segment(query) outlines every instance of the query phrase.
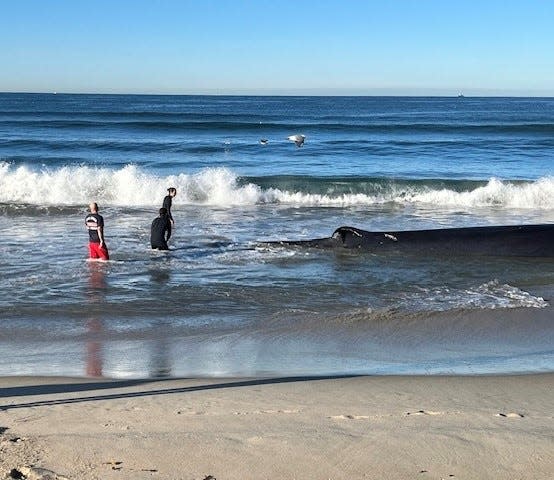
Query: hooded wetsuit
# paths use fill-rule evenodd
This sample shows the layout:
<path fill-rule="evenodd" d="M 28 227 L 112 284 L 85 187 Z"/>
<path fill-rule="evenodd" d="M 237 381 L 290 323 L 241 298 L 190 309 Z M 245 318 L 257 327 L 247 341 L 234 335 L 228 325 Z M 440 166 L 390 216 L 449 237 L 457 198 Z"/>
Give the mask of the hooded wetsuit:
<path fill-rule="evenodd" d="M 171 195 L 168 195 L 164 198 L 162 207 L 167 209 L 167 215 L 170 221 L 173 221 L 173 218 L 171 212 L 172 203 L 172 199 Z"/>
<path fill-rule="evenodd" d="M 171 223 L 168 215 L 163 215 L 154 219 L 151 226 L 151 245 L 152 249 L 168 250 L 167 242 L 171 236 Z"/>

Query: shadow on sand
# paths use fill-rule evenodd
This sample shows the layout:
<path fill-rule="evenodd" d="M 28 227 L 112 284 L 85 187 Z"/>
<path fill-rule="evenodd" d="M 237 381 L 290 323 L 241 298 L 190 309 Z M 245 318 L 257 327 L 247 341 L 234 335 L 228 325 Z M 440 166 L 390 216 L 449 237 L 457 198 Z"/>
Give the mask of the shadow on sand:
<path fill-rule="evenodd" d="M 101 394 L 86 396 L 39 400 L 23 403 L 0 404 L 0 412 L 13 409 L 72 404 L 95 401 L 132 398 L 195 392 L 200 391 L 288 383 L 334 379 L 341 378 L 352 378 L 359 375 L 335 375 L 333 376 L 316 376 L 284 377 L 223 382 L 174 388 L 165 388 L 149 390 L 145 389 L 138 391 Z M 165 380 L 137 380 L 73 383 L 61 384 L 20 386 L 0 389 L 0 397 L 5 398 L 36 395 L 67 394 L 104 389 L 117 389 L 163 382 L 173 382 L 179 379 L 169 379 Z"/>

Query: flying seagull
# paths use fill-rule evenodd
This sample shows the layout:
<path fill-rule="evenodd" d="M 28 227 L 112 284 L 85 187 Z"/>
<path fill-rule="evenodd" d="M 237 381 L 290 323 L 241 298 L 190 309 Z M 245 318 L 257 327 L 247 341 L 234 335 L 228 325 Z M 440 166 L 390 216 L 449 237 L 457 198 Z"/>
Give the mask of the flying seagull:
<path fill-rule="evenodd" d="M 302 147 L 306 138 L 305 135 L 299 134 L 295 134 L 297 135 L 292 135 L 288 137 L 288 140 L 293 141 L 296 145 L 298 147 Z"/>

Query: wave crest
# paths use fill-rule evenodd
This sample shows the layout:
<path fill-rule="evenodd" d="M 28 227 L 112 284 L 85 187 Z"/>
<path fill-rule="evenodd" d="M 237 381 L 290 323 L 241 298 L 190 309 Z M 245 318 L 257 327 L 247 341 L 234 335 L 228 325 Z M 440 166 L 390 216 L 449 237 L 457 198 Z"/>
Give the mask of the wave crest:
<path fill-rule="evenodd" d="M 255 185 L 237 186 L 237 176 L 226 168 L 207 169 L 195 174 L 183 174 L 164 176 L 158 176 L 145 172 L 131 164 L 115 171 L 107 168 L 83 166 L 72 166 L 35 171 L 25 166 L 13 168 L 9 163 L 0 163 L 0 202 L 5 203 L 49 205 L 78 205 L 96 201 L 104 205 L 123 206 L 137 206 L 159 204 L 168 187 L 177 187 L 179 194 L 174 203 L 193 203 L 223 205 L 254 204 L 258 202 L 261 196 L 261 189 Z"/>
<path fill-rule="evenodd" d="M 274 203 L 307 206 L 347 206 L 387 204 L 426 204 L 462 208 L 485 206 L 530 209 L 554 209 L 554 177 L 546 177 L 530 182 L 508 182 L 493 178 L 485 183 L 472 182 L 470 187 L 467 181 L 460 179 L 458 189 L 451 181 L 446 188 L 439 185 L 436 180 L 394 182 L 384 179 L 349 179 L 346 190 L 336 190 L 337 180 L 305 177 L 296 177 L 294 189 L 290 184 L 290 179 L 280 184 L 264 187 L 247 178 L 241 178 L 228 168 L 209 168 L 196 173 L 159 176 L 131 164 L 116 170 L 100 167 L 72 166 L 36 171 L 26 166 L 16 167 L 3 161 L 0 165 L 0 203 L 12 204 L 51 205 L 82 205 L 94 200 L 104 205 L 123 206 L 137 206 L 158 204 L 168 187 L 175 186 L 179 192 L 174 204 L 199 204 L 223 206 L 267 204 Z"/>

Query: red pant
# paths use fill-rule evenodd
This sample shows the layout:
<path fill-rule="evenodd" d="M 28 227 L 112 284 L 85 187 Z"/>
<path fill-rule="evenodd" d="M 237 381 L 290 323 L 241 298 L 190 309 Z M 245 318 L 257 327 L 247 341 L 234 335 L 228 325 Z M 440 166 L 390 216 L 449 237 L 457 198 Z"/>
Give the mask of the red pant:
<path fill-rule="evenodd" d="M 105 243 L 101 248 L 99 243 L 97 243 L 89 242 L 89 257 L 92 259 L 96 259 L 109 260 L 109 254 Z"/>

